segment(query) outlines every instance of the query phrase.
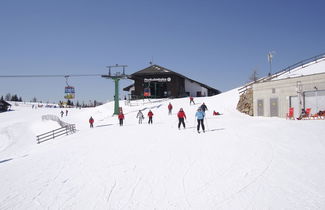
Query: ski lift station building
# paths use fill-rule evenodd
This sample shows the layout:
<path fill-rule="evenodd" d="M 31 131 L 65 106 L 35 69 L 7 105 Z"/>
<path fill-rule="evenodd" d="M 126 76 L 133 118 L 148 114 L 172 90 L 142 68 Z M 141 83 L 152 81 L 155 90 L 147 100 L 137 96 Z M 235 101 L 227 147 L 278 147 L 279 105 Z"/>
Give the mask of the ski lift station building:
<path fill-rule="evenodd" d="M 134 84 L 124 88 L 123 90 L 128 92 L 132 99 L 142 98 L 142 97 L 146 96 L 154 98 L 162 98 L 171 97 L 175 98 L 189 96 L 197 97 L 206 96 L 210 96 L 215 95 L 220 93 L 220 91 L 216 89 L 202 83 L 198 82 L 180 74 L 158 65 L 151 65 L 151 66 L 136 72 L 130 75 L 128 78 L 134 80 Z"/>
<path fill-rule="evenodd" d="M 303 109 L 311 108 L 311 115 L 325 110 L 325 54 L 322 54 L 295 64 L 273 75 L 259 80 L 252 84 L 253 96 L 253 110 L 254 116 L 279 117 L 286 117 L 287 114 L 290 107 L 294 107 L 294 114 L 295 118 L 300 116 L 302 108 Z"/>

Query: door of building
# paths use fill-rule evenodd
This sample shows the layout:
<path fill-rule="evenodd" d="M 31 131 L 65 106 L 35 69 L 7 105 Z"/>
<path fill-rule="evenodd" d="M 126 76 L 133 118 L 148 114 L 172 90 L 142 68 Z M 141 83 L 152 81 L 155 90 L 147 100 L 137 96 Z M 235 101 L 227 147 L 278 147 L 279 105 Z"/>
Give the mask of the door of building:
<path fill-rule="evenodd" d="M 278 111 L 278 98 L 271 98 L 270 101 L 270 116 L 273 117 L 279 116 Z"/>
<path fill-rule="evenodd" d="M 257 116 L 264 116 L 264 100 L 263 99 L 259 99 L 258 101 L 257 99 Z"/>

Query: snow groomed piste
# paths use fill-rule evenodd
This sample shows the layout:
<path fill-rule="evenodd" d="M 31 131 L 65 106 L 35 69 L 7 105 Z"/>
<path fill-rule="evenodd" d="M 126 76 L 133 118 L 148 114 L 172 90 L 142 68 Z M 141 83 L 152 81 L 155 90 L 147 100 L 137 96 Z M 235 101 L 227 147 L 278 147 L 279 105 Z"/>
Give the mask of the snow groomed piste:
<path fill-rule="evenodd" d="M 60 109 L 50 108 L 33 109 L 22 105 L 13 107 L 14 111 L 1 113 L 0 130 L 0 209 L 160 209 L 325 209 L 325 167 L 323 163 L 325 158 L 325 141 L 323 137 L 324 121 L 292 121 L 278 118 L 250 117 L 238 112 L 235 107 L 238 101 L 238 93 L 236 89 L 213 97 L 194 98 L 196 105 L 190 105 L 188 98 L 146 103 L 138 102 L 136 106 L 128 106 L 121 103 L 125 115 L 124 126 L 119 126 L 116 116 L 112 116 L 114 104 L 110 103 L 94 108 L 80 109 L 69 109 L 69 114 L 61 119 L 68 123 L 75 124 L 78 131 L 74 134 L 58 138 L 37 145 L 35 135 L 58 128 L 58 123 L 53 121 L 42 121 L 41 117 L 48 114 L 60 116 Z M 208 132 L 199 135 L 196 131 L 196 121 L 194 116 L 197 109 L 204 101 L 208 108 L 206 122 Z M 182 107 L 186 114 L 186 129 L 178 130 L 176 113 Z M 139 125 L 135 114 L 142 109 L 145 116 L 143 124 Z M 147 113 L 151 109 L 154 114 L 152 126 L 147 124 Z M 170 101 L 174 105 L 172 115 L 168 115 L 167 105 Z M 88 120 L 91 115 L 95 119 L 94 128 L 89 128 Z M 224 114 L 219 116 L 212 116 L 213 109 Z"/>

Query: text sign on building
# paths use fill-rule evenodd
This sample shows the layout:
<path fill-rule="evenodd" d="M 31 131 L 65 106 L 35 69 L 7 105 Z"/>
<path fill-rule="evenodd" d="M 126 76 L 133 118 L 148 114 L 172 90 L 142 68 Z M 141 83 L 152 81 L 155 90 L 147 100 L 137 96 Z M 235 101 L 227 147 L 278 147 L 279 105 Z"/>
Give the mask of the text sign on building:
<path fill-rule="evenodd" d="M 144 78 L 144 82 L 171 82 L 171 78 L 169 77 L 165 78 Z"/>

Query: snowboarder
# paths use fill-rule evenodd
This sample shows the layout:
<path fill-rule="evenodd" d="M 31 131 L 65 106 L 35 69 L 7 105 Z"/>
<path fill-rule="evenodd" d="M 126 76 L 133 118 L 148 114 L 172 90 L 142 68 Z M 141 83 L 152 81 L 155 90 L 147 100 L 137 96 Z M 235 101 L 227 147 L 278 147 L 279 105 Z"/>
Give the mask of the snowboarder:
<path fill-rule="evenodd" d="M 118 113 L 119 125 L 122 126 L 123 126 L 124 115 L 122 111 L 120 109 L 119 115 Z"/>
<path fill-rule="evenodd" d="M 207 107 L 204 102 L 200 107 L 203 112 L 204 112 L 209 109 Z"/>
<path fill-rule="evenodd" d="M 144 116 L 141 110 L 139 110 L 139 112 L 137 114 L 136 118 L 138 118 L 138 123 L 141 124 L 142 124 L 142 120 L 144 119 Z"/>
<path fill-rule="evenodd" d="M 171 103 L 169 103 L 168 108 L 169 113 L 168 111 L 169 115 L 173 114 L 172 113 L 172 109 L 173 107 Z"/>
<path fill-rule="evenodd" d="M 186 125 L 185 127 L 185 124 L 184 119 L 186 119 L 186 115 L 182 108 L 181 108 L 178 113 L 177 115 L 178 117 L 179 122 L 178 124 L 178 128 L 179 130 L 182 123 L 183 126 L 185 130 Z"/>
<path fill-rule="evenodd" d="M 191 95 L 190 98 L 190 106 L 192 102 L 195 106 L 195 104 L 194 99 Z"/>
<path fill-rule="evenodd" d="M 94 118 L 93 120 L 92 115 L 89 120 L 90 128 L 93 128 Z"/>
<path fill-rule="evenodd" d="M 61 117 L 63 117 L 64 113 L 62 109 L 61 111 L 60 114 L 61 112 Z"/>
<path fill-rule="evenodd" d="M 148 124 L 152 124 L 153 123 L 152 118 L 154 114 L 153 113 L 151 110 L 149 110 L 148 115 L 149 119 Z"/>
<path fill-rule="evenodd" d="M 200 133 L 200 124 L 204 133 L 205 131 L 204 120 L 205 114 L 204 112 L 200 107 L 197 111 L 195 116 L 196 116 L 198 124 L 197 125 L 197 132 Z"/>

